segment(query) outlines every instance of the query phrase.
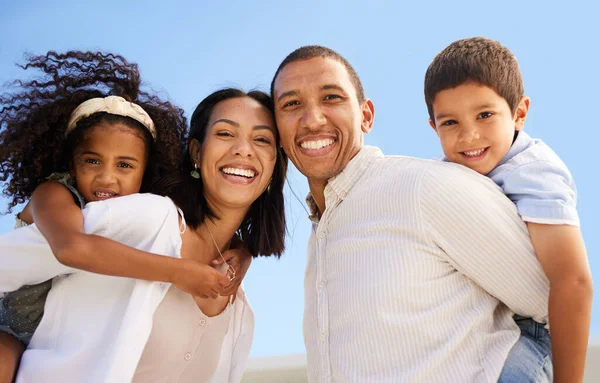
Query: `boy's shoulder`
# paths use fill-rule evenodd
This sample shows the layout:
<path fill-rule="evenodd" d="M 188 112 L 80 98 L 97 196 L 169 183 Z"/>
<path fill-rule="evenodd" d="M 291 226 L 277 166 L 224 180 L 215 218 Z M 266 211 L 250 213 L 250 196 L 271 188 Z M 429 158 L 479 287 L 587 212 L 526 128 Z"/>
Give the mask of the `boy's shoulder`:
<path fill-rule="evenodd" d="M 523 169 L 536 162 L 543 162 L 551 164 L 555 167 L 568 171 L 567 165 L 561 159 L 552 148 L 540 139 L 530 137 L 524 132 L 520 132 L 519 136 L 513 145 L 506 158 L 490 173 L 490 177 L 501 172 L 512 171 L 519 168 Z"/>

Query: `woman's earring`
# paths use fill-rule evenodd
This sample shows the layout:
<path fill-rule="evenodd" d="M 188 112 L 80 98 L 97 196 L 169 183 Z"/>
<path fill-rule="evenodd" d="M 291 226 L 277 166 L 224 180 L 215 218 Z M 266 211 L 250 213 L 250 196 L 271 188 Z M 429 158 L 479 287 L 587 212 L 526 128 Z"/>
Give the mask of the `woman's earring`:
<path fill-rule="evenodd" d="M 198 172 L 196 163 L 194 163 L 194 170 L 192 170 L 190 174 L 192 178 L 199 179 L 200 177 L 200 173 Z"/>

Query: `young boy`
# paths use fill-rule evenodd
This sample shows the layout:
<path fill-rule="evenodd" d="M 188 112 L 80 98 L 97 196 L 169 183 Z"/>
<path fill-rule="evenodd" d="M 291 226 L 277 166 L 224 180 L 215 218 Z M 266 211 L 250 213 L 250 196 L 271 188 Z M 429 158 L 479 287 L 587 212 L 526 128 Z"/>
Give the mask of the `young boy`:
<path fill-rule="evenodd" d="M 576 208 L 576 188 L 569 170 L 556 154 L 540 140 L 530 138 L 523 130 L 531 99 L 524 95 L 522 80 L 516 59 L 509 50 L 495 41 L 482 38 L 469 38 L 454 42 L 437 55 L 427 70 L 425 78 L 425 98 L 430 118 L 429 123 L 439 137 L 446 160 L 466 166 L 494 180 L 516 205 L 519 213 L 527 224 L 533 246 L 550 283 L 549 308 L 549 321 L 551 325 L 551 348 L 544 336 L 547 332 L 543 327 L 530 319 L 514 316 L 522 331 L 521 338 L 511 351 L 499 381 L 523 381 L 524 375 L 530 375 L 534 382 L 552 380 L 553 373 L 555 382 L 581 382 L 583 378 L 590 323 L 593 287 L 584 244 L 579 228 L 579 220 Z"/>

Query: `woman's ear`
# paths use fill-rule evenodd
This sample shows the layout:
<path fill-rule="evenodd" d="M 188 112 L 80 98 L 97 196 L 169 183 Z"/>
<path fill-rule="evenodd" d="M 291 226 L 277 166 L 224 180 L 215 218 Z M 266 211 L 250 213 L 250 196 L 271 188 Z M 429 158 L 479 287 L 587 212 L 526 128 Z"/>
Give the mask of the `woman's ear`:
<path fill-rule="evenodd" d="M 190 155 L 190 157 L 193 163 L 200 167 L 202 154 L 201 151 L 201 146 L 199 142 L 195 139 L 192 139 L 189 144 L 189 148 L 188 151 Z"/>

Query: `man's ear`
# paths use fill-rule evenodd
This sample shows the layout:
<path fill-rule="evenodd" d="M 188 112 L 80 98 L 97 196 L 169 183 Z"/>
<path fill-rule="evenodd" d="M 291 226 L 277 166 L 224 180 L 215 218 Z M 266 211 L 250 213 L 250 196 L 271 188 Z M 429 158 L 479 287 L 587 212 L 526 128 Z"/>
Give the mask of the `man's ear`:
<path fill-rule="evenodd" d="M 515 121 L 515 130 L 520 131 L 524 126 L 526 118 L 528 114 L 530 103 L 530 98 L 526 96 L 523 96 L 518 104 L 514 119 Z"/>
<path fill-rule="evenodd" d="M 366 134 L 370 132 L 372 128 L 374 120 L 374 107 L 373 103 L 370 99 L 366 99 L 362 105 L 362 119 L 361 128 L 362 132 Z"/>

